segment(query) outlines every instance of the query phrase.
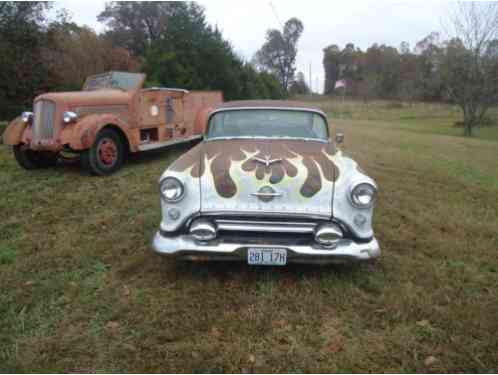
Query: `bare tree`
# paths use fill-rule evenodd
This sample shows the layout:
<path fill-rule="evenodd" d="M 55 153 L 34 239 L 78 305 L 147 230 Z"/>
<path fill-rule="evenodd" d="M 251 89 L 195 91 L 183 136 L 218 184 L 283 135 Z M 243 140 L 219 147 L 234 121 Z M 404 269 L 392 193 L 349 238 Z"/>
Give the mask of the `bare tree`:
<path fill-rule="evenodd" d="M 472 136 L 473 129 L 480 124 L 490 106 L 498 103 L 498 3 L 492 2 L 460 2 L 455 4 L 446 28 L 449 32 L 450 39 L 446 44 L 441 69 L 442 76 L 445 84 L 448 89 L 450 98 L 458 104 L 463 112 L 464 119 L 465 135 Z"/>

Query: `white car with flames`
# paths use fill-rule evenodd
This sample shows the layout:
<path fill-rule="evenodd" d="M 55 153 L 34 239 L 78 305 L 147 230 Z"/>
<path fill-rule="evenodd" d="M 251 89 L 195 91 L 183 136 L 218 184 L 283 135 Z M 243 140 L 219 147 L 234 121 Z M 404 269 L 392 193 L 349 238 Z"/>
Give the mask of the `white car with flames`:
<path fill-rule="evenodd" d="M 335 145 L 343 140 L 340 133 L 332 140 L 326 115 L 320 110 L 299 103 L 284 101 L 244 101 L 225 103 L 210 111 L 204 120 L 206 132 L 202 142 L 175 161 L 164 173 L 160 179 L 162 218 L 159 231 L 154 236 L 152 247 L 156 253 L 191 260 L 242 260 L 251 265 L 284 265 L 290 263 L 337 263 L 368 260 L 379 257 L 380 250 L 372 228 L 372 216 L 377 193 L 376 183 L 360 169 L 353 160 L 343 155 Z"/>

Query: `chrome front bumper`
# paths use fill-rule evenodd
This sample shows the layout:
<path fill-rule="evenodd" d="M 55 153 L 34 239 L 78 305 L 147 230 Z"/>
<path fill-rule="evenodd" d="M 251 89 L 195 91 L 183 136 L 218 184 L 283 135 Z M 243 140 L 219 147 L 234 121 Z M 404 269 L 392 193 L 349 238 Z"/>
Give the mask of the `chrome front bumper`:
<path fill-rule="evenodd" d="M 212 260 L 217 261 L 247 261 L 247 248 L 275 248 L 287 250 L 287 263 L 312 263 L 316 264 L 347 263 L 357 261 L 365 261 L 380 257 L 380 249 L 377 241 L 374 237 L 370 242 L 360 243 L 344 239 L 335 248 L 331 249 L 315 248 L 313 244 L 307 245 L 279 245 L 259 243 L 256 245 L 233 242 L 217 241 L 213 244 L 203 244 L 196 241 L 189 235 L 180 235 L 173 237 L 166 237 L 157 232 L 154 237 L 152 244 L 153 251 L 161 255 L 172 256 L 185 260 L 202 261 Z"/>

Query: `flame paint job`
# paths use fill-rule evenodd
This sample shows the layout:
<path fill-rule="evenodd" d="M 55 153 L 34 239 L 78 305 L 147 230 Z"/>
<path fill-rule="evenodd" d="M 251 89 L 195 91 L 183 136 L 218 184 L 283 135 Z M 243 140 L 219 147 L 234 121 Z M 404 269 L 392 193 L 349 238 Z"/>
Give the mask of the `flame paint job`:
<path fill-rule="evenodd" d="M 373 208 L 359 209 L 350 203 L 350 190 L 356 183 L 369 183 L 375 185 L 374 181 L 364 173 L 352 159 L 342 154 L 341 150 L 336 150 L 333 141 L 327 142 L 296 140 L 248 140 L 228 139 L 224 140 L 206 140 L 183 155 L 164 172 L 161 179 L 171 175 L 183 182 L 187 190 L 185 199 L 173 205 L 161 200 L 162 214 L 161 229 L 166 232 L 178 230 L 193 217 L 203 214 L 242 217 L 268 217 L 335 220 L 344 225 L 357 238 L 368 240 L 373 238 L 372 220 Z M 301 103 L 264 101 L 222 103 L 215 111 L 236 109 L 246 107 L 286 107 L 306 110 L 306 105 Z M 269 202 L 263 202 L 251 194 L 268 185 L 282 195 Z M 175 221 L 168 219 L 167 211 L 174 207 L 181 211 L 181 217 Z M 254 159 L 282 159 L 267 166 L 265 163 Z M 206 126 L 210 114 L 205 112 L 200 121 L 202 126 Z M 361 215 L 362 226 L 355 224 L 355 218 Z M 311 109 L 324 115 L 317 109 Z"/>
<path fill-rule="evenodd" d="M 205 173 L 211 176 L 216 191 L 221 198 L 233 198 L 241 191 L 240 180 L 243 175 L 252 175 L 258 184 L 279 185 L 283 183 L 295 183 L 299 181 L 299 193 L 306 198 L 311 198 L 321 190 L 325 182 L 333 182 L 337 177 L 337 168 L 332 160 L 334 149 L 332 145 L 328 143 L 296 140 L 221 140 L 204 142 L 193 150 L 179 159 L 169 168 L 173 171 L 182 172 L 190 168 L 191 176 L 196 178 L 203 177 Z M 254 158 L 264 159 L 266 157 L 282 160 L 267 166 Z"/>

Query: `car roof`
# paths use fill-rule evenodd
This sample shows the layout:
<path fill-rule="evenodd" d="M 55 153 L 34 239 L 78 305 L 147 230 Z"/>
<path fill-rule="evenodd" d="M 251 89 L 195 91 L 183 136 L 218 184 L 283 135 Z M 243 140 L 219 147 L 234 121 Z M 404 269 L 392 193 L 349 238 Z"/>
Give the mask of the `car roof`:
<path fill-rule="evenodd" d="M 296 109 L 300 109 L 312 111 L 317 112 L 324 114 L 323 110 L 316 106 L 310 105 L 310 103 L 297 101 L 279 100 L 244 100 L 242 101 L 231 101 L 222 103 L 214 108 L 214 111 L 220 111 L 225 109 L 230 110 L 228 109 L 261 108 Z"/>

